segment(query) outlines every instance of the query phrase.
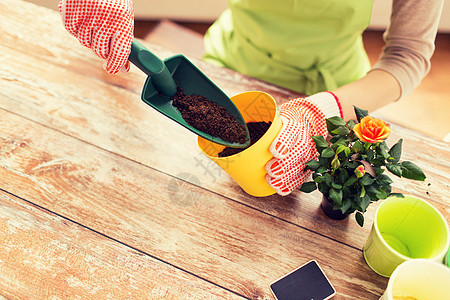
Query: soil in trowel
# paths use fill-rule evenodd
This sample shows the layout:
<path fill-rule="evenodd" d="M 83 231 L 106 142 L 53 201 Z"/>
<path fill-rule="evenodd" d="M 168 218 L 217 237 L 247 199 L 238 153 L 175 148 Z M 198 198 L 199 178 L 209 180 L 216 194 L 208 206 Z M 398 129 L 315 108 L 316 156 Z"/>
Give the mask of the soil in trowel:
<path fill-rule="evenodd" d="M 251 142 L 249 146 L 249 147 L 258 141 L 265 133 L 269 128 L 271 124 L 271 122 L 248 122 L 247 125 L 249 131 Z M 217 155 L 220 157 L 224 157 L 236 154 L 246 149 L 247 148 L 236 148 L 226 147 Z"/>
<path fill-rule="evenodd" d="M 236 119 L 227 112 L 225 108 L 209 100 L 205 97 L 200 95 L 185 95 L 179 87 L 177 93 L 170 99 L 173 100 L 173 105 L 180 111 L 183 118 L 187 123 L 195 128 L 213 136 L 221 138 L 227 142 L 244 144 L 246 141 L 246 130 L 244 125 L 236 121 Z"/>

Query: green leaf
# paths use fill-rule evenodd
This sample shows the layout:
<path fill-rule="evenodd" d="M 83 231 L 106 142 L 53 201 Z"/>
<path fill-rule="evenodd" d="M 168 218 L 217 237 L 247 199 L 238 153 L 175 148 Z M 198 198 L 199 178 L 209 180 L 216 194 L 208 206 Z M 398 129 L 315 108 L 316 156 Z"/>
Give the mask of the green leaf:
<path fill-rule="evenodd" d="M 376 179 L 377 182 L 382 185 L 388 185 L 393 183 L 392 179 L 390 179 L 390 177 L 386 175 L 382 174 L 381 174 L 377 176 Z"/>
<path fill-rule="evenodd" d="M 341 127 L 338 127 L 330 132 L 332 134 L 337 135 L 344 136 L 350 133 L 350 131 L 347 127 L 343 126 L 339 126 Z"/>
<path fill-rule="evenodd" d="M 354 169 L 360 164 L 359 161 L 344 161 L 342 164 L 343 168 L 344 166 L 349 168 Z"/>
<path fill-rule="evenodd" d="M 371 177 L 367 172 L 365 175 L 364 173 L 364 176 L 359 179 L 359 183 L 362 185 L 369 185 L 373 183 L 375 179 Z"/>
<path fill-rule="evenodd" d="M 344 186 L 350 186 L 354 184 L 357 180 L 358 179 L 354 176 L 350 177 L 344 184 Z"/>
<path fill-rule="evenodd" d="M 375 174 L 378 175 L 383 174 L 385 170 L 385 169 L 382 168 L 377 166 L 374 166 Z"/>
<path fill-rule="evenodd" d="M 327 167 L 323 166 L 320 166 L 316 171 L 317 173 L 321 173 L 321 174 L 326 172 L 327 171 Z"/>
<path fill-rule="evenodd" d="M 316 176 L 318 177 L 314 178 L 314 182 L 319 183 L 320 183 L 324 182 L 325 178 L 324 180 L 324 176 Z"/>
<path fill-rule="evenodd" d="M 341 145 L 348 146 L 348 145 L 350 141 L 350 139 L 345 137 L 339 137 L 339 139 L 334 143 L 337 144 L 339 146 Z"/>
<path fill-rule="evenodd" d="M 316 145 L 318 152 L 321 152 L 321 150 L 328 147 L 328 144 L 323 136 L 319 135 L 321 136 L 313 136 L 312 138 Z"/>
<path fill-rule="evenodd" d="M 385 159 L 382 157 L 377 157 L 377 158 L 371 161 L 371 164 L 375 167 L 379 168 L 380 170 L 380 167 L 386 165 L 386 159 Z"/>
<path fill-rule="evenodd" d="M 378 194 L 380 186 L 377 186 L 376 184 L 372 184 L 374 185 L 366 186 L 366 193 L 373 199 L 378 197 L 376 195 Z"/>
<path fill-rule="evenodd" d="M 338 206 L 342 205 L 342 190 L 335 190 L 333 187 L 331 190 L 330 188 L 329 195 L 330 199 L 332 199 L 334 203 L 335 204 L 340 205 Z"/>
<path fill-rule="evenodd" d="M 359 140 L 358 140 L 354 143 L 353 148 L 354 149 L 359 153 L 364 153 L 365 149 L 365 148 L 361 141 Z"/>
<path fill-rule="evenodd" d="M 386 193 L 387 197 L 388 197 L 390 196 L 392 191 L 392 187 L 389 185 L 383 187 Z"/>
<path fill-rule="evenodd" d="M 346 124 L 346 123 L 342 118 L 337 116 L 334 116 L 327 119 L 327 121 L 328 121 L 332 124 L 338 126 L 345 126 Z"/>
<path fill-rule="evenodd" d="M 308 161 L 306 164 L 306 165 L 310 170 L 315 171 L 320 167 L 320 163 L 316 160 L 313 159 L 313 160 Z"/>
<path fill-rule="evenodd" d="M 351 191 L 351 188 L 344 186 L 342 189 L 343 195 L 343 199 L 348 199 L 352 200 L 351 193 L 352 189 Z"/>
<path fill-rule="evenodd" d="M 389 149 L 384 141 L 381 143 L 380 143 L 379 147 L 378 147 L 376 152 L 380 155 L 386 160 L 387 159 L 391 156 L 388 152 Z"/>
<path fill-rule="evenodd" d="M 316 183 L 314 182 L 304 182 L 300 188 L 300 192 L 301 191 L 305 193 L 309 193 L 317 189 Z"/>
<path fill-rule="evenodd" d="M 327 131 L 330 132 L 331 132 L 337 128 L 338 126 L 334 124 L 327 119 L 326 118 L 326 123 Z M 334 142 L 329 141 L 332 143 Z"/>
<path fill-rule="evenodd" d="M 357 223 L 361 226 L 359 227 L 363 227 L 364 223 L 364 217 L 362 213 L 360 212 L 356 212 L 355 216 Z"/>
<path fill-rule="evenodd" d="M 338 154 L 344 151 L 345 151 L 346 148 L 349 148 L 345 145 L 340 145 L 336 150 L 336 154 Z"/>
<path fill-rule="evenodd" d="M 422 170 L 416 165 L 414 163 L 407 161 L 401 162 L 402 176 L 406 178 L 415 180 L 424 181 L 426 177 Z"/>
<path fill-rule="evenodd" d="M 351 151 L 349 147 L 346 146 L 348 145 L 340 145 L 336 150 L 336 154 L 338 154 L 342 152 L 344 152 L 345 158 L 346 158 L 350 155 L 350 151 Z"/>
<path fill-rule="evenodd" d="M 340 168 L 337 172 L 337 174 L 338 182 L 343 183 L 345 183 L 349 177 L 349 176 L 345 170 L 341 169 Z"/>
<path fill-rule="evenodd" d="M 351 152 L 351 149 L 348 147 L 347 146 L 344 150 L 344 152 L 347 158 L 350 154 Z"/>
<path fill-rule="evenodd" d="M 333 144 L 335 144 L 343 138 L 340 136 L 334 136 L 329 140 L 329 144 L 335 145 Z M 331 131 L 333 130 L 329 130 L 329 132 Z"/>
<path fill-rule="evenodd" d="M 331 147 L 328 147 L 326 148 L 322 151 L 320 155 L 325 158 L 330 158 L 334 156 L 335 154 L 335 153 Z"/>
<path fill-rule="evenodd" d="M 402 144 L 403 140 L 401 138 L 389 151 L 389 155 L 394 158 L 393 162 L 397 163 L 400 159 L 402 151 Z"/>
<path fill-rule="evenodd" d="M 330 188 L 324 181 L 323 183 L 319 183 L 318 186 L 319 191 L 324 195 L 328 194 L 328 192 L 330 189 Z"/>
<path fill-rule="evenodd" d="M 358 122 L 360 122 L 362 118 L 365 118 L 363 117 L 368 116 L 368 111 L 366 110 L 361 109 L 355 106 L 354 105 L 355 114 L 357 118 Z"/>
<path fill-rule="evenodd" d="M 390 196 L 396 196 L 394 197 L 404 198 L 404 195 L 401 193 L 391 193 Z"/>
<path fill-rule="evenodd" d="M 347 210 L 351 208 L 352 204 L 351 199 L 349 198 L 345 198 L 342 203 L 342 205 L 340 209 L 343 214 L 347 213 Z"/>
<path fill-rule="evenodd" d="M 326 124 L 328 132 L 330 132 L 330 133 L 334 130 L 340 126 L 344 126 L 346 124 L 344 120 L 341 118 L 337 116 L 333 117 L 326 119 Z"/>
<path fill-rule="evenodd" d="M 360 198 L 359 208 L 358 206 L 358 208 L 360 211 L 365 212 L 370 204 L 370 198 L 367 194 Z"/>
<path fill-rule="evenodd" d="M 338 184 L 334 182 L 332 182 L 332 186 L 333 188 L 338 190 L 342 189 L 342 185 L 340 184 Z"/>
<path fill-rule="evenodd" d="M 386 199 L 387 197 L 387 195 L 385 191 L 383 190 L 379 190 L 377 194 L 376 195 L 377 198 L 380 199 Z"/>
<path fill-rule="evenodd" d="M 391 173 L 399 177 L 403 176 L 402 175 L 402 167 L 401 165 L 397 163 L 392 163 L 394 164 L 387 164 L 386 167 Z"/>
<path fill-rule="evenodd" d="M 356 125 L 354 121 L 353 120 L 349 120 L 351 121 L 348 121 L 347 126 L 350 130 L 353 130 L 354 126 Z"/>
<path fill-rule="evenodd" d="M 362 198 L 366 195 L 366 191 L 364 187 L 365 186 L 361 186 L 360 196 L 359 194 L 360 198 Z"/>
<path fill-rule="evenodd" d="M 333 178 L 329 173 L 325 173 L 324 176 L 325 181 L 328 186 L 332 186 L 331 185 L 333 181 Z"/>

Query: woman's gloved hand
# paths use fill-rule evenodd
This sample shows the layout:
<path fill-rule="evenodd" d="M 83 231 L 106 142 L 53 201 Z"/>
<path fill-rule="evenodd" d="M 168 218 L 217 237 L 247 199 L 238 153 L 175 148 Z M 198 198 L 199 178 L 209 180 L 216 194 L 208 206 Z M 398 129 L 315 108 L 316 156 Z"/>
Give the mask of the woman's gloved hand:
<path fill-rule="evenodd" d="M 289 194 L 307 180 L 312 171 L 304 171 L 305 165 L 309 160 L 314 159 L 317 155 L 315 144 L 311 137 L 320 135 L 327 136 L 327 131 L 325 119 L 337 115 L 342 117 L 342 113 L 339 101 L 335 95 L 329 92 L 322 92 L 306 98 L 299 98 L 288 101 L 280 106 L 280 114 L 283 125 L 278 135 L 274 140 L 269 148 L 269 150 L 274 157 L 266 164 L 265 168 L 267 173 L 266 178 L 269 185 L 276 190 L 277 193 L 284 196 Z"/>
<path fill-rule="evenodd" d="M 134 9 L 132 0 L 60 0 L 58 7 L 60 11 L 64 25 L 67 31 L 78 39 L 82 45 L 92 49 L 99 57 L 107 60 L 104 68 L 109 74 L 114 74 L 120 71 L 126 72 L 129 71 L 130 65 L 128 59 L 131 49 L 131 44 L 133 39 L 134 23 Z"/>

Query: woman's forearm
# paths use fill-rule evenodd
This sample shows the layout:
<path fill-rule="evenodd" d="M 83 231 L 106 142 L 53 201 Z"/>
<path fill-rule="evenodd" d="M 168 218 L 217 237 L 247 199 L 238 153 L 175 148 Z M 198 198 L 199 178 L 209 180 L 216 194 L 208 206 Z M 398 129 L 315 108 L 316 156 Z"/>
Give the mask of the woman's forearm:
<path fill-rule="evenodd" d="M 338 88 L 333 93 L 339 98 L 342 108 L 345 121 L 355 118 L 353 105 L 370 112 L 382 107 L 399 99 L 401 94 L 401 88 L 395 77 L 386 71 L 376 69 L 371 71 L 365 76 L 358 80 Z"/>

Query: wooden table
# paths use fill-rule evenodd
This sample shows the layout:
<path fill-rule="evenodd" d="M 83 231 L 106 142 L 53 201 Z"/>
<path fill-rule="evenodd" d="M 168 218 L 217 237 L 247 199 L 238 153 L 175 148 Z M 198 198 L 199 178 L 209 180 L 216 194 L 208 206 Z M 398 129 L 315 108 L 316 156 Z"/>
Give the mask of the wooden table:
<path fill-rule="evenodd" d="M 295 192 L 289 196 L 252 197 L 243 192 L 231 178 L 206 158 L 197 147 L 196 136 L 149 107 L 139 99 L 146 75 L 134 67 L 130 73 L 110 76 L 102 68 L 102 61 L 64 30 L 58 13 L 29 3 L 17 0 L 1 0 L 0 6 L 0 166 L 0 298 L 17 299 L 272 299 L 268 284 L 310 260 L 317 260 L 337 290 L 336 299 L 377 299 L 384 291 L 388 280 L 373 272 L 364 261 L 361 248 L 369 233 L 377 203 L 366 212 L 366 225 L 361 229 L 352 216 L 344 221 L 330 220 L 319 209 L 321 194 Z M 391 144 L 404 137 L 404 160 L 414 160 L 428 175 L 426 182 L 395 180 L 396 191 L 419 196 L 429 201 L 449 219 L 449 144 L 392 124 Z M 247 90 L 261 90 L 270 93 L 280 102 L 293 98 L 297 94 L 225 69 L 213 67 L 200 61 L 193 62 L 230 96 Z M 162 58 L 172 53 L 153 45 L 147 45 Z"/>

